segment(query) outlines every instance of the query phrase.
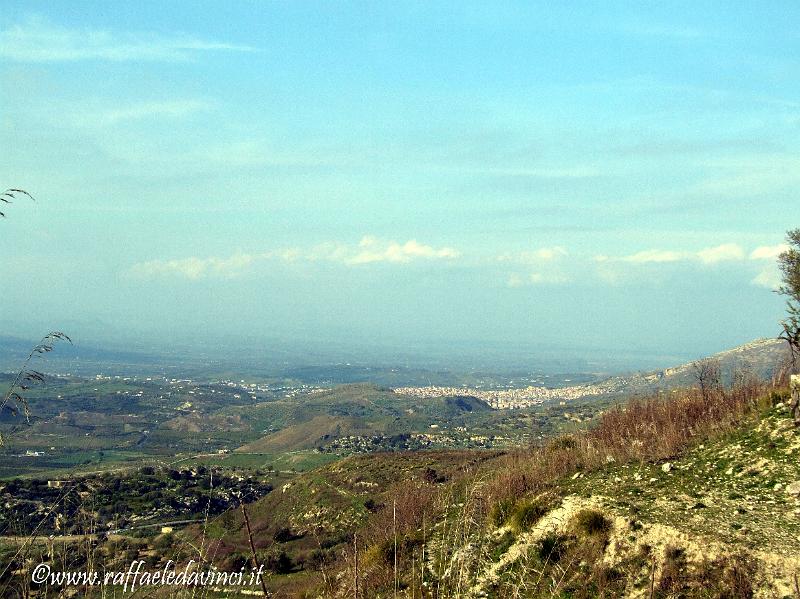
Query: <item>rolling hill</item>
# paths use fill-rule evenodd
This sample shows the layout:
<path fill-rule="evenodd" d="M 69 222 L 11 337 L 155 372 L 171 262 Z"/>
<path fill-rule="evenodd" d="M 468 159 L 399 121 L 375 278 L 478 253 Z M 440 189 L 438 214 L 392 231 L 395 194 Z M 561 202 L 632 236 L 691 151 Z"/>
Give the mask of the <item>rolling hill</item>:
<path fill-rule="evenodd" d="M 423 399 L 397 395 L 391 391 L 371 384 L 351 384 L 280 401 L 261 404 L 244 410 L 244 417 L 276 430 L 255 441 L 240 447 L 237 451 L 255 453 L 263 452 L 268 453 L 309 449 L 342 437 L 378 435 L 397 435 L 431 430 L 431 426 L 464 426 L 489 422 L 496 412 L 485 403 L 473 397 L 446 397 Z"/>

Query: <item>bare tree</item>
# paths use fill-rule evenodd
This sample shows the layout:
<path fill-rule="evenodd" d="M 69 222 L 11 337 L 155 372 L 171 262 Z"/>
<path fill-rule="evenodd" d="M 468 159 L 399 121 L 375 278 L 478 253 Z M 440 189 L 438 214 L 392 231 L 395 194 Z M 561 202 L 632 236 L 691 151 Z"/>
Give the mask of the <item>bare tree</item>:
<path fill-rule="evenodd" d="M 721 377 L 721 368 L 719 360 L 711 358 L 706 358 L 693 362 L 691 366 L 693 374 L 704 400 L 708 401 L 711 397 L 713 393 L 721 389 L 722 384 Z"/>
<path fill-rule="evenodd" d="M 791 351 L 793 368 L 796 373 L 798 360 L 800 356 L 800 229 L 795 229 L 787 233 L 788 249 L 779 255 L 778 260 L 779 267 L 782 273 L 782 285 L 778 288 L 777 292 L 787 297 L 787 316 L 781 323 L 782 331 L 778 337 L 788 342 Z"/>
<path fill-rule="evenodd" d="M 778 337 L 786 341 L 789 345 L 791 357 L 791 370 L 790 385 L 792 398 L 790 406 L 792 411 L 795 425 L 800 427 L 800 382 L 797 378 L 798 364 L 800 357 L 800 229 L 795 229 L 787 232 L 788 249 L 780 254 L 778 258 L 779 267 L 782 273 L 782 286 L 776 291 L 787 297 L 786 317 L 780 322 L 782 330 Z"/>

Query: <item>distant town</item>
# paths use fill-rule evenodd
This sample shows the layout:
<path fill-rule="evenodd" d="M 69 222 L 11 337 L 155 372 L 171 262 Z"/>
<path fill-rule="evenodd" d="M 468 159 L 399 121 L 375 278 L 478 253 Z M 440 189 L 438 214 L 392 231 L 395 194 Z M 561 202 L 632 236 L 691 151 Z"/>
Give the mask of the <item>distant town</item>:
<path fill-rule="evenodd" d="M 519 409 L 552 401 L 566 401 L 588 396 L 601 395 L 605 391 L 597 386 L 587 385 L 576 385 L 559 388 L 551 388 L 536 386 L 528 386 L 523 388 L 483 390 L 471 388 L 460 388 L 436 386 L 410 387 L 401 387 L 393 389 L 395 394 L 424 398 L 455 396 L 470 396 L 482 400 L 495 409 Z"/>

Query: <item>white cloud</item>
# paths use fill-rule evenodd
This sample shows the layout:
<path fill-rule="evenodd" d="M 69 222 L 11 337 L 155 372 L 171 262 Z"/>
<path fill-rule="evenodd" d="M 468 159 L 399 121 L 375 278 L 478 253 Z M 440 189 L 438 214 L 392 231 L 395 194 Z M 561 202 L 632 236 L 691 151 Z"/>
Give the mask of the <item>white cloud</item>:
<path fill-rule="evenodd" d="M 774 260 L 782 253 L 788 250 L 790 246 L 784 244 L 773 246 L 762 246 L 758 247 L 751 252 L 749 257 L 753 260 Z"/>
<path fill-rule="evenodd" d="M 605 255 L 598 255 L 593 258 L 597 262 L 625 262 L 638 264 L 686 262 L 699 262 L 710 265 L 726 261 L 739 261 L 745 259 L 745 252 L 739 244 L 730 243 L 699 250 L 695 252 L 653 249 L 641 251 L 633 254 L 615 258 Z"/>
<path fill-rule="evenodd" d="M 660 250 L 645 250 L 637 253 L 620 258 L 618 259 L 625 262 L 640 263 L 657 263 L 674 262 L 686 259 L 687 254 L 683 252 Z M 606 258 L 604 255 L 602 258 Z"/>
<path fill-rule="evenodd" d="M 159 259 L 136 264 L 131 269 L 132 274 L 139 277 L 148 278 L 160 276 L 175 276 L 195 280 L 212 276 L 226 278 L 231 278 L 239 275 L 254 263 L 255 257 L 250 254 L 238 253 L 228 258 L 222 258 L 212 257 L 203 259 L 195 257 L 163 261 Z"/>
<path fill-rule="evenodd" d="M 736 261 L 744 259 L 745 253 L 743 249 L 737 244 L 729 243 L 701 250 L 696 253 L 696 257 L 702 262 L 706 264 L 713 264 L 726 261 Z"/>
<path fill-rule="evenodd" d="M 505 253 L 497 256 L 497 261 L 504 262 L 513 262 L 527 264 L 534 264 L 544 262 L 551 262 L 568 255 L 567 250 L 560 246 L 553 246 L 551 247 L 544 247 L 530 251 L 524 251 L 516 253 Z"/>
<path fill-rule="evenodd" d="M 560 246 L 553 246 L 555 247 L 542 248 L 534 252 L 533 254 L 535 258 L 545 260 L 553 260 L 557 258 L 567 256 L 568 252 L 564 248 Z"/>
<path fill-rule="evenodd" d="M 506 262 L 530 267 L 532 272 L 521 273 L 513 272 L 508 275 L 507 284 L 511 288 L 533 285 L 554 285 L 566 283 L 571 279 L 563 272 L 564 263 L 561 259 L 569 255 L 567 250 L 561 246 L 550 246 L 522 252 L 501 254 L 495 258 L 499 262 Z"/>
<path fill-rule="evenodd" d="M 56 62 L 86 60 L 127 61 L 186 61 L 201 52 L 218 51 L 253 51 L 252 47 L 199 39 L 185 34 L 168 37 L 153 33 L 126 33 L 87 29 L 70 29 L 52 24 L 40 18 L 31 18 L 23 24 L 16 24 L 0 32 L 0 57 L 19 62 Z"/>
<path fill-rule="evenodd" d="M 595 273 L 599 280 L 609 285 L 617 285 L 623 281 L 625 273 L 620 271 L 619 267 L 612 262 L 605 261 L 601 261 L 598 265 Z"/>
<path fill-rule="evenodd" d="M 651 280 L 657 279 L 659 274 L 664 275 L 669 271 L 660 272 L 659 267 L 673 266 L 695 268 L 699 266 L 710 268 L 723 263 L 736 263 L 744 267 L 748 264 L 746 260 L 747 254 L 741 246 L 735 243 L 727 243 L 694 251 L 650 249 L 623 256 L 594 255 L 595 266 L 593 274 L 600 280 L 611 285 L 616 285 L 626 281 L 639 281 L 644 276 Z"/>
<path fill-rule="evenodd" d="M 460 252 L 450 247 L 435 248 L 412 239 L 404 243 L 392 241 L 383 241 L 371 236 L 366 236 L 356 246 L 330 242 L 318 245 L 309 249 L 293 248 L 285 248 L 252 254 L 239 252 L 227 258 L 215 257 L 200 258 L 195 257 L 167 260 L 153 260 L 135 264 L 129 269 L 129 273 L 137 277 L 147 278 L 172 276 L 194 280 L 206 278 L 232 278 L 240 275 L 260 262 L 275 260 L 288 263 L 303 262 L 330 262 L 353 267 L 373 263 L 406 264 L 416 260 L 451 260 L 460 257 Z"/>
<path fill-rule="evenodd" d="M 508 286 L 513 288 L 520 287 L 525 285 L 525 280 L 523 276 L 517 273 L 510 273 L 507 283 Z"/>
<path fill-rule="evenodd" d="M 780 287 L 782 280 L 781 274 L 777 266 L 776 260 L 779 255 L 790 248 L 785 243 L 773 246 L 760 246 L 754 249 L 749 255 L 750 260 L 759 262 L 764 265 L 756 276 L 751 281 L 752 284 L 774 290 Z"/>
<path fill-rule="evenodd" d="M 354 265 L 376 262 L 405 263 L 418 259 L 454 259 L 460 257 L 461 253 L 451 247 L 444 247 L 438 248 L 420 243 L 413 239 L 402 244 L 392 241 L 386 242 L 371 236 L 364 236 L 359 244 L 359 249 L 354 255 L 345 257 L 344 262 Z"/>

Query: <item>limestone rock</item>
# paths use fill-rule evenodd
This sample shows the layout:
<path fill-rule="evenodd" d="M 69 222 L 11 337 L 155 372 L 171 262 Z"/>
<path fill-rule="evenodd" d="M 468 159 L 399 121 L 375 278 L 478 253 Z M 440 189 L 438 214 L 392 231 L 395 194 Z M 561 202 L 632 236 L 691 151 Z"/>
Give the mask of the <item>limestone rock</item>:
<path fill-rule="evenodd" d="M 800 481 L 795 481 L 795 482 L 788 484 L 785 489 L 785 493 L 791 495 L 800 495 Z"/>

